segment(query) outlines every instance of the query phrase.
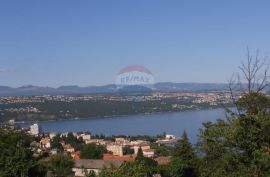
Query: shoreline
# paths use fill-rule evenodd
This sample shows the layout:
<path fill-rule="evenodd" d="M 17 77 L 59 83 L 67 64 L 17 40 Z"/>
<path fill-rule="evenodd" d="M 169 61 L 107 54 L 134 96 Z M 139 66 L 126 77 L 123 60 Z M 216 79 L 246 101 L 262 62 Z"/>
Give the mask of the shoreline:
<path fill-rule="evenodd" d="M 224 109 L 224 107 L 219 107 L 213 108 L 209 107 L 211 108 L 197 109 L 193 109 L 177 111 L 169 111 L 161 112 L 143 113 L 138 113 L 132 114 L 118 115 L 100 116 L 87 117 L 83 117 L 67 118 L 54 119 L 40 120 L 31 120 L 19 121 L 15 121 L 15 124 L 27 124 L 43 122 L 49 122 L 66 121 L 84 120 L 95 119 L 109 119 L 117 117 L 124 117 L 141 116 L 145 116 L 150 115 L 148 116 L 155 115 L 167 114 L 174 113 L 185 112 L 200 111 L 209 110 L 220 109 Z M 230 109 L 232 108 L 230 107 L 229 107 Z"/>

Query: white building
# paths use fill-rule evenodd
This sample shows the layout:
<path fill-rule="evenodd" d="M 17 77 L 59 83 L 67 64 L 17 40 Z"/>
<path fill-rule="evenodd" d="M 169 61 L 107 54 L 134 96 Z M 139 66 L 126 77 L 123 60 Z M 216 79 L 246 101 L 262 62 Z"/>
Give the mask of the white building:
<path fill-rule="evenodd" d="M 34 124 L 30 126 L 30 133 L 31 135 L 35 135 L 35 136 L 39 135 L 40 129 L 39 125 L 38 124 Z"/>
<path fill-rule="evenodd" d="M 85 171 L 89 172 L 92 171 L 97 175 L 101 172 L 100 171 L 106 168 L 110 168 L 114 167 L 118 168 L 122 165 L 123 161 L 113 161 L 95 160 L 85 159 L 81 159 L 79 160 L 74 160 L 74 162 L 72 170 L 75 174 L 76 177 L 84 177 L 85 175 Z"/>
<path fill-rule="evenodd" d="M 168 134 L 167 133 L 165 138 L 168 139 L 172 140 L 176 139 L 176 136 L 174 135 Z"/>
<path fill-rule="evenodd" d="M 113 155 L 122 156 L 123 156 L 123 146 L 119 144 L 117 144 L 111 143 L 112 144 L 108 144 L 106 147 L 107 150 L 113 153 Z"/>
<path fill-rule="evenodd" d="M 143 153 L 144 157 L 153 158 L 155 154 L 155 150 L 153 149 L 147 149 L 143 150 Z"/>
<path fill-rule="evenodd" d="M 56 135 L 56 133 L 50 133 L 49 135 L 50 139 L 53 139 Z"/>
<path fill-rule="evenodd" d="M 91 140 L 91 135 L 89 134 L 82 134 L 81 136 L 83 140 L 83 141 L 87 141 Z"/>

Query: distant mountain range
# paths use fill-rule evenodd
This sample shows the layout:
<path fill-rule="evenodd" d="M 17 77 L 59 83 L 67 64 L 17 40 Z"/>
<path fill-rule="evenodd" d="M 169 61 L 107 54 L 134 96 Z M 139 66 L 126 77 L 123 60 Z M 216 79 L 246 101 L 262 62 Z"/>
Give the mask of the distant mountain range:
<path fill-rule="evenodd" d="M 14 88 L 6 86 L 0 86 L 0 96 L 29 96 L 52 95 L 71 95 L 94 94 L 113 94 L 119 92 L 116 85 L 110 84 L 111 85 L 97 86 L 82 87 L 76 86 L 62 86 L 57 88 L 47 87 L 43 87 L 35 86 L 31 85 Z M 187 91 L 194 92 L 221 91 L 227 89 L 227 84 L 204 83 L 179 83 L 163 82 L 154 84 L 153 89 L 154 91 L 173 92 L 177 91 L 178 92 L 182 92 Z M 125 91 L 126 92 L 130 91 L 134 91 L 134 86 L 133 88 L 129 86 Z M 145 89 L 140 88 L 141 91 Z"/>

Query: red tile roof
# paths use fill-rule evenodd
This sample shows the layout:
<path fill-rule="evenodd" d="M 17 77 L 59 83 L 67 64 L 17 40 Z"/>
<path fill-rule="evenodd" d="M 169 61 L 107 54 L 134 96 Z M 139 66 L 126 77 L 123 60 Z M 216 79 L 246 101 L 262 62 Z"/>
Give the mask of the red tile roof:
<path fill-rule="evenodd" d="M 134 157 L 131 155 L 117 156 L 110 154 L 103 154 L 103 160 L 108 161 L 112 160 L 117 161 L 135 161 L 135 157 Z"/>

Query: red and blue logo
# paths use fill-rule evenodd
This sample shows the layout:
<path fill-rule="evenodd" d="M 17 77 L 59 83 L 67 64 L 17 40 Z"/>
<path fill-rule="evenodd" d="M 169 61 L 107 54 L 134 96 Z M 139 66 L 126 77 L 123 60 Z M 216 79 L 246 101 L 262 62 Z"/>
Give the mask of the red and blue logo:
<path fill-rule="evenodd" d="M 146 86 L 152 86 L 154 83 L 154 77 L 151 71 L 145 67 L 140 65 L 129 65 L 120 70 L 116 78 L 116 85 L 120 87 L 127 86 L 137 85 Z"/>

